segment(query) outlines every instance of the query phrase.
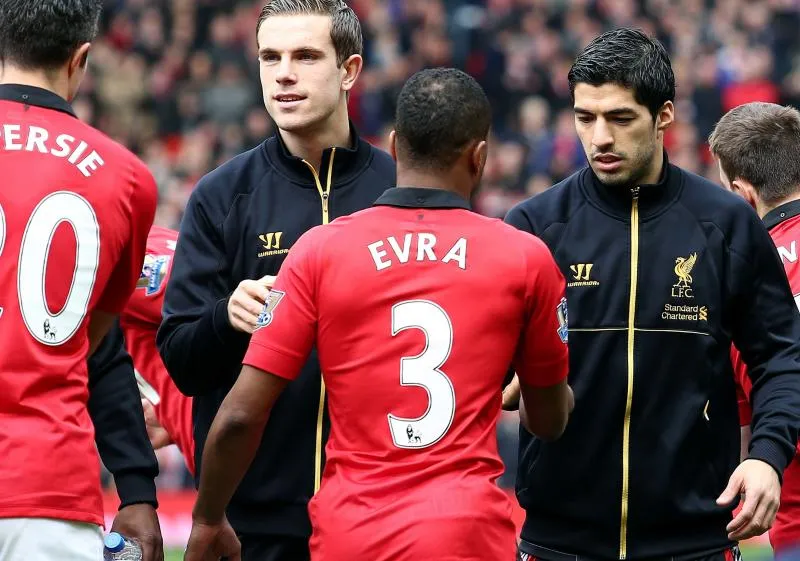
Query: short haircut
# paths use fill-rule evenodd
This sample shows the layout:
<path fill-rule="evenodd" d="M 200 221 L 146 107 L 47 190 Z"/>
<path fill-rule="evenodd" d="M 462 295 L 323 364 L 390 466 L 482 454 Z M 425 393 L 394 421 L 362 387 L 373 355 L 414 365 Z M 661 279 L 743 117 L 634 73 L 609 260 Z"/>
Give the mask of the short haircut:
<path fill-rule="evenodd" d="M 447 170 L 453 166 L 465 148 L 472 142 L 479 142 L 487 138 L 491 123 L 491 108 L 488 100 L 480 85 L 469 75 L 459 70 L 450 68 L 436 68 L 419 71 L 406 82 L 399 95 L 397 103 L 395 128 L 398 159 L 415 166 L 433 170 Z"/>
<path fill-rule="evenodd" d="M 742 179 L 752 184 L 760 198 L 767 204 L 779 202 L 800 189 L 800 112 L 793 107 L 761 102 L 754 102 L 738 106 L 724 115 L 716 125 L 709 138 L 710 149 L 719 160 L 722 168 L 729 180 Z"/>
<path fill-rule="evenodd" d="M 599 86 L 610 83 L 631 89 L 637 103 L 647 107 L 654 119 L 666 101 L 673 101 L 675 97 L 675 79 L 669 56 L 661 43 L 638 30 L 627 28 L 618 28 L 604 33 L 590 42 L 577 57 L 568 74 L 569 89 L 574 101 L 574 91 L 577 83 L 584 83 L 594 86 Z"/>
<path fill-rule="evenodd" d="M 103 0 L 0 0 L 0 60 L 4 64 L 11 64 L 25 70 L 53 70 L 66 63 L 80 45 L 93 41 L 97 34 L 99 17 L 102 9 Z"/>
<path fill-rule="evenodd" d="M 256 35 L 261 25 L 268 17 L 283 15 L 325 15 L 331 17 L 331 38 L 337 57 L 337 66 L 341 66 L 350 56 L 363 53 L 363 39 L 360 21 L 352 9 L 342 0 L 269 0 L 262 9 L 257 23 Z"/>

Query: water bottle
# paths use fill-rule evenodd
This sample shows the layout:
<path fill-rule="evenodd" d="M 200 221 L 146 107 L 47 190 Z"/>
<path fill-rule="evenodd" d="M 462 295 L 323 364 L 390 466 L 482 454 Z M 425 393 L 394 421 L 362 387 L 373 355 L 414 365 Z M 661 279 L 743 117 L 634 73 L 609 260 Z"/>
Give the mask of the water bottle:
<path fill-rule="evenodd" d="M 117 532 L 112 532 L 104 537 L 104 561 L 141 561 L 143 556 L 141 548 L 138 543 L 134 540 L 127 539 Z"/>

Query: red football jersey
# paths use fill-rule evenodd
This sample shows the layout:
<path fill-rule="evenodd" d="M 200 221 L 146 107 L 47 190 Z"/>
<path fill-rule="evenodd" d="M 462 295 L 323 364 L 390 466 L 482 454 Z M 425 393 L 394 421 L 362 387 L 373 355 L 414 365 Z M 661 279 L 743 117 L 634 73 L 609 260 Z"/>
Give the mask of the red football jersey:
<path fill-rule="evenodd" d="M 395 561 L 410 559 L 514 559 L 516 543 L 509 498 L 495 483 L 504 470 L 496 447 L 496 426 L 500 413 L 502 381 L 512 363 L 522 381 L 533 386 L 550 386 L 563 380 L 567 373 L 565 281 L 543 242 L 496 220 L 474 214 L 458 196 L 441 191 L 403 188 L 388 190 L 374 207 L 309 231 L 292 248 L 261 315 L 243 363 L 288 379 L 295 379 L 315 343 L 328 393 L 331 426 L 322 486 L 308 507 L 314 530 L 311 545 L 314 560 Z"/>
<path fill-rule="evenodd" d="M 141 393 L 153 403 L 157 418 L 181 452 L 191 473 L 195 473 L 191 399 L 180 392 L 167 372 L 156 347 L 156 333 L 161 321 L 164 292 L 169 275 L 178 235 L 175 231 L 155 225 L 151 231 L 147 241 L 147 251 L 137 286 L 121 316 L 121 326 L 125 335 L 126 347 L 133 360 Z"/>
<path fill-rule="evenodd" d="M 3 380 L 0 395 L 0 517 L 44 517 L 103 524 L 99 460 L 95 447 L 93 426 L 87 410 L 88 386 L 89 321 L 94 311 L 119 315 L 135 286 L 145 251 L 146 237 L 154 217 L 157 198 L 156 184 L 144 164 L 127 150 L 72 115 L 69 104 L 54 94 L 37 88 L 5 85 L 0 86 L 0 167 L 3 171 L 0 195 L 0 319 L 0 371 Z"/>
<path fill-rule="evenodd" d="M 800 545 L 800 443 L 798 443 L 797 455 L 784 472 L 781 494 L 781 504 L 773 528 L 769 531 L 770 542 L 776 551 L 789 547 Z M 800 308 L 800 262 L 798 262 L 798 246 L 800 242 L 800 214 L 785 212 L 783 216 L 790 215 L 770 229 L 770 234 L 777 247 L 786 271 L 791 288 Z M 751 410 L 749 400 L 752 383 L 747 373 L 747 368 L 737 349 L 733 348 L 731 353 L 739 398 L 740 421 L 742 425 L 749 425 L 751 421 Z"/>

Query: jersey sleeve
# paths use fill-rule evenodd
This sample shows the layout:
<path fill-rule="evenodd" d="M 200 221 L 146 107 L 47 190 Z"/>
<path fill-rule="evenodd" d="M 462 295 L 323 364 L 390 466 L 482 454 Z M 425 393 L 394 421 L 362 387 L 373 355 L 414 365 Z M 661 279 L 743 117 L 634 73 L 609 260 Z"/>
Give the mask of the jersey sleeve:
<path fill-rule="evenodd" d="M 749 400 L 750 387 L 751 387 L 746 365 L 737 349 L 733 345 L 731 348 L 731 359 L 736 387 L 739 417 L 741 426 L 749 426 L 752 419 L 752 412 Z"/>
<path fill-rule="evenodd" d="M 568 347 L 567 303 L 565 296 L 565 280 L 547 247 L 537 237 L 526 240 L 528 248 L 527 262 L 526 319 L 513 364 L 521 382 L 530 386 L 545 387 L 554 385 L 565 379 L 568 373 Z"/>
<path fill-rule="evenodd" d="M 318 265 L 314 258 L 314 250 L 321 242 L 313 241 L 317 232 L 312 230 L 302 236 L 291 250 L 280 271 L 259 317 L 246 354 L 242 363 L 293 381 L 297 377 L 308 356 L 315 341 L 318 314 L 315 289 Z"/>
<path fill-rule="evenodd" d="M 104 292 L 96 308 L 106 313 L 119 314 L 125 306 L 139 279 L 146 250 L 148 233 L 154 221 L 158 195 L 155 180 L 143 163 L 137 161 L 137 174 L 138 180 L 132 191 L 130 205 L 130 230 L 127 242 L 114 269 Z"/>

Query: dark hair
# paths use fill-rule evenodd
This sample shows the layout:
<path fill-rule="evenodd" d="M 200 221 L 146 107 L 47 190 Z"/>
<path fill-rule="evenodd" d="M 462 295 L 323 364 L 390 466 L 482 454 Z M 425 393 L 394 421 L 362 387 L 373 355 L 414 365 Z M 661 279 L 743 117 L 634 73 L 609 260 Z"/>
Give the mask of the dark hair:
<path fill-rule="evenodd" d="M 604 33 L 589 43 L 577 57 L 568 74 L 570 93 L 574 101 L 575 84 L 584 83 L 594 86 L 599 86 L 610 83 L 632 89 L 636 102 L 648 108 L 654 118 L 665 102 L 675 100 L 675 80 L 669 57 L 662 44 L 636 29 L 620 28 Z"/>
<path fill-rule="evenodd" d="M 712 152 L 720 161 L 721 166 L 729 180 L 742 179 L 752 184 L 761 199 L 767 204 L 779 202 L 800 189 L 800 112 L 796 109 L 769 103 L 755 102 L 741 105 L 729 111 L 719 120 L 709 138 L 709 144 Z"/>
<path fill-rule="evenodd" d="M 406 82 L 398 96 L 395 128 L 398 157 L 417 166 L 437 170 L 450 169 L 470 142 L 486 140 L 491 124 L 491 106 L 481 86 L 470 76 L 460 70 L 449 68 L 436 68 L 419 71 Z"/>
<path fill-rule="evenodd" d="M 98 22 L 102 8 L 103 0 L 0 0 L 0 61 L 12 64 L 26 70 L 41 69 L 55 69 L 68 61 L 78 47 L 84 43 L 93 41 L 98 32 Z"/>
<path fill-rule="evenodd" d="M 280 15 L 326 15 L 332 18 L 331 33 L 331 38 L 337 57 L 337 66 L 341 66 L 346 59 L 355 54 L 361 55 L 363 51 L 363 40 L 360 22 L 353 10 L 342 0 L 269 0 L 262 9 L 257 23 L 256 32 L 257 35 L 261 25 L 269 17 Z"/>

